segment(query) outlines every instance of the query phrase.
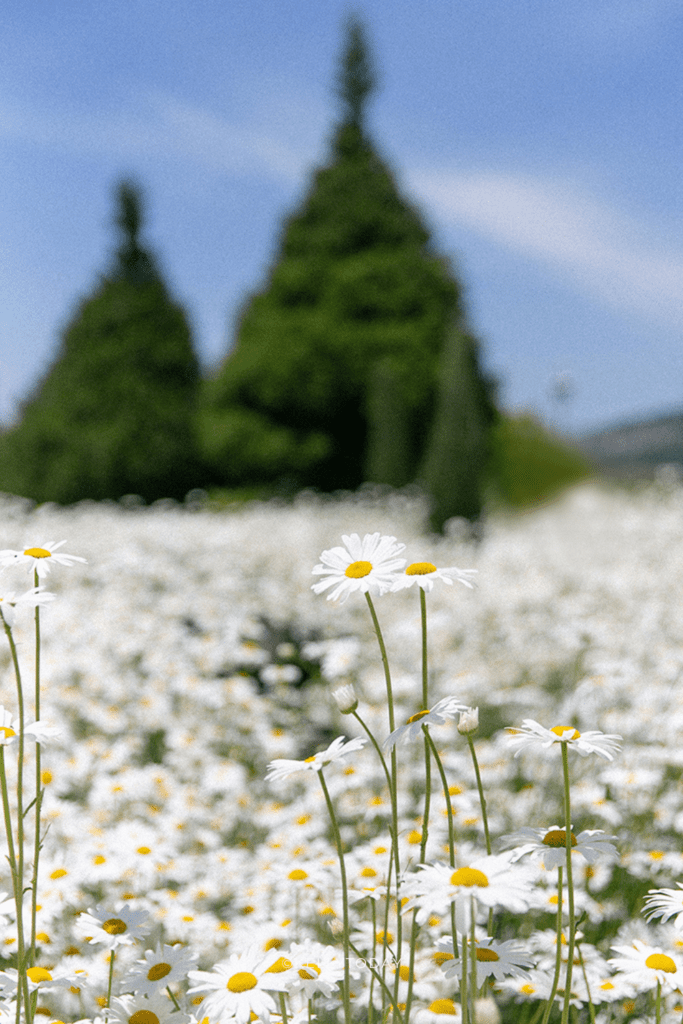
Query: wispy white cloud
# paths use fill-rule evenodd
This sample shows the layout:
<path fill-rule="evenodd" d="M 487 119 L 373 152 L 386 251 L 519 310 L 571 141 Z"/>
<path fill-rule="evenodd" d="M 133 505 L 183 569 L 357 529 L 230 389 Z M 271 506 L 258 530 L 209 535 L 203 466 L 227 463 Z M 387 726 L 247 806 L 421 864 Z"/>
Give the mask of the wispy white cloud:
<path fill-rule="evenodd" d="M 299 179 L 315 155 L 317 122 L 323 115 L 297 118 L 296 97 L 272 96 L 271 110 L 262 106 L 254 117 L 244 110 L 238 120 L 222 116 L 205 107 L 157 91 L 141 96 L 114 110 L 36 109 L 0 96 L 0 137 L 9 140 L 23 140 L 42 147 L 79 156 L 96 154 L 127 161 L 153 156 L 159 158 L 177 158 L 188 164 L 198 165 L 214 173 L 238 175 L 255 174 L 291 184 Z M 278 116 L 278 110 L 286 111 L 288 116 Z"/>
<path fill-rule="evenodd" d="M 407 176 L 412 192 L 429 205 L 440 222 L 467 227 L 511 251 L 542 264 L 610 307 L 668 326 L 683 326 L 683 248 L 673 248 L 657 237 L 652 230 L 568 183 L 490 172 L 473 173 L 417 171 Z"/>

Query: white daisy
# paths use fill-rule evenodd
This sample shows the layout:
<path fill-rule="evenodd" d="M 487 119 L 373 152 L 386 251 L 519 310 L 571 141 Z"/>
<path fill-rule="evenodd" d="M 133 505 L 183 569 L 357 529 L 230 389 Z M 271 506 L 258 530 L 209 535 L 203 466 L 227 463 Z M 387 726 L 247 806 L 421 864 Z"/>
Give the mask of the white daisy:
<path fill-rule="evenodd" d="M 326 749 L 304 760 L 275 759 L 269 763 L 269 770 L 266 776 L 266 781 L 285 778 L 300 771 L 313 771 L 318 772 L 327 765 L 343 758 L 364 746 L 368 739 L 361 737 L 357 737 L 345 742 L 345 736 L 339 736 Z"/>
<path fill-rule="evenodd" d="M 397 543 L 395 537 L 381 536 L 378 532 L 372 535 L 366 534 L 362 541 L 358 534 L 341 536 L 345 547 L 337 547 L 321 552 L 321 563 L 314 567 L 313 574 L 326 576 L 323 580 L 312 585 L 313 592 L 319 594 L 334 586 L 327 600 L 336 600 L 341 597 L 342 604 L 351 593 L 359 591 L 380 595 L 391 589 L 396 579 L 396 572 L 405 565 L 405 559 L 396 558 L 405 548 L 404 544 Z"/>
<path fill-rule="evenodd" d="M 617 741 L 623 738 L 618 734 L 605 734 L 597 730 L 582 733 L 572 726 L 556 726 L 549 729 L 530 719 L 525 719 L 521 728 L 507 728 L 511 744 L 517 747 L 515 757 L 526 747 L 539 747 L 547 749 L 556 744 L 566 743 L 569 749 L 576 750 L 582 757 L 594 753 L 608 760 L 612 760 L 615 752 L 621 749 Z"/>
<path fill-rule="evenodd" d="M 467 710 L 467 706 L 453 696 L 441 700 L 430 710 L 423 710 L 416 713 L 407 720 L 406 724 L 393 731 L 387 738 L 382 745 L 385 752 L 391 750 L 397 743 L 409 743 L 422 736 L 422 726 L 439 725 L 444 724 L 447 720 L 452 719 L 460 712 Z"/>
<path fill-rule="evenodd" d="M 515 848 L 511 851 L 515 862 L 528 853 L 534 861 L 542 862 L 547 870 L 566 863 L 566 830 L 558 825 L 552 825 L 545 829 L 522 828 L 501 838 L 505 846 Z M 580 854 L 590 863 L 594 863 L 602 854 L 614 857 L 618 855 L 617 849 L 609 840 L 617 837 L 607 835 L 600 830 L 584 830 L 577 835 L 570 833 L 572 853 Z"/>
<path fill-rule="evenodd" d="M 292 943 L 287 955 L 293 966 L 293 976 L 288 988 L 290 992 L 300 992 L 308 999 L 321 992 L 328 999 L 336 993 L 338 983 L 344 978 L 344 960 L 343 951 L 310 939 L 300 943 Z"/>
<path fill-rule="evenodd" d="M 0 593 L 0 616 L 11 629 L 14 625 L 16 614 L 15 610 L 16 606 L 33 607 L 50 602 L 56 598 L 54 594 L 43 590 L 39 587 L 34 587 L 18 596 L 13 592 L 6 592 Z"/>
<path fill-rule="evenodd" d="M 620 955 L 608 961 L 613 968 L 631 985 L 634 993 L 654 989 L 660 982 L 663 992 L 668 993 L 683 986 L 683 968 L 670 955 L 635 938 L 631 946 L 614 946 L 614 951 Z"/>
<path fill-rule="evenodd" d="M 442 916 L 446 914 L 451 903 L 455 903 L 456 925 L 461 933 L 469 931 L 472 904 L 477 904 L 488 909 L 500 906 L 516 912 L 522 912 L 528 909 L 531 890 L 531 880 L 528 870 L 512 864 L 510 853 L 490 856 L 484 855 L 472 859 L 468 864 L 457 868 L 441 863 L 430 865 L 419 865 L 418 873 L 404 877 L 401 894 L 410 898 L 404 910 L 418 909 L 417 922 L 423 925 L 433 913 Z"/>
<path fill-rule="evenodd" d="M 396 591 L 416 586 L 426 591 L 432 591 L 435 580 L 441 580 L 450 586 L 456 580 L 471 589 L 473 584 L 470 578 L 476 574 L 477 570 L 463 570 L 453 567 L 440 569 L 430 562 L 416 562 L 408 565 L 403 574 L 399 576 L 391 587 L 392 591 Z"/>
<path fill-rule="evenodd" d="M 677 882 L 678 889 L 670 889 L 666 888 L 650 890 L 645 897 L 644 904 L 645 915 L 648 921 L 658 918 L 666 922 L 669 918 L 674 917 L 673 925 L 680 929 L 683 925 L 683 883 Z"/>
<path fill-rule="evenodd" d="M 533 966 L 533 961 L 514 940 L 498 941 L 492 938 L 485 938 L 476 943 L 477 970 L 477 986 L 481 987 L 488 976 L 498 981 L 506 977 L 529 978 L 527 969 Z M 447 978 L 460 978 L 462 971 L 462 961 L 455 958 L 452 952 L 452 938 L 441 938 L 436 945 L 441 954 L 438 958 L 440 966 Z"/>
<path fill-rule="evenodd" d="M 20 722 L 18 717 L 14 718 L 10 712 L 0 705 L 0 746 L 15 744 L 19 740 Z M 26 739 L 41 742 L 60 734 L 60 729 L 38 722 L 34 722 L 24 727 L 24 735 Z"/>
<path fill-rule="evenodd" d="M 124 905 L 113 911 L 101 903 L 94 908 L 80 914 L 76 921 L 77 930 L 91 943 L 104 943 L 110 950 L 120 945 L 130 945 L 147 932 L 151 926 L 147 912 L 131 909 Z"/>
<path fill-rule="evenodd" d="M 276 1004 L 269 990 L 284 991 L 291 966 L 290 962 L 272 952 L 264 956 L 263 951 L 251 946 L 240 954 L 233 954 L 226 961 L 218 962 L 212 971 L 191 971 L 188 975 L 189 980 L 199 982 L 189 989 L 189 993 L 209 993 L 201 1003 L 202 1018 L 207 1017 L 211 1020 L 233 1018 L 240 1024 L 248 1024 L 252 1014 L 268 1023 L 271 1013 L 276 1011 Z M 277 960 L 282 961 L 284 970 L 280 969 Z"/>
<path fill-rule="evenodd" d="M 156 950 L 147 950 L 144 955 L 144 959 L 136 961 L 122 981 L 122 988 L 137 994 L 151 995 L 173 982 L 184 980 L 189 971 L 196 968 L 197 960 L 185 946 L 178 944 L 157 946 Z"/>
<path fill-rule="evenodd" d="M 36 570 L 40 579 L 50 573 L 50 564 L 55 563 L 66 566 L 71 566 L 77 562 L 86 563 L 86 559 L 79 556 L 68 555 L 57 551 L 66 541 L 57 542 L 47 541 L 36 546 L 28 546 L 22 550 L 0 550 L 0 565 L 6 566 L 22 564 L 27 564 L 29 571 Z"/>
<path fill-rule="evenodd" d="M 167 1021 L 180 1023 L 188 1020 L 187 1015 L 177 1011 L 173 1003 L 164 991 L 157 991 L 148 997 L 140 994 L 128 994 L 118 997 L 114 997 L 108 1013 L 108 1021 L 113 1021 L 117 1024 L 163 1024 Z"/>

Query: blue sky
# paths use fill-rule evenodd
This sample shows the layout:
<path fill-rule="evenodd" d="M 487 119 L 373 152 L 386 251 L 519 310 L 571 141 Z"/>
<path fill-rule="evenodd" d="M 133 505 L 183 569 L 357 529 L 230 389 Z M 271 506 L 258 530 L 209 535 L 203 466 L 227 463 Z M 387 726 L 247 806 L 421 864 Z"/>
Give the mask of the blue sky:
<path fill-rule="evenodd" d="M 370 131 L 405 195 L 419 207 L 440 250 L 451 258 L 486 365 L 499 378 L 501 404 L 509 410 L 527 410 L 567 431 L 581 432 L 629 418 L 683 408 L 683 128 L 681 119 L 683 11 L 679 0 L 426 0 L 418 4 L 305 0 L 284 4 L 269 0 L 119 0 L 114 4 L 66 0 L 8 0 L 4 8 L 0 89 L 1 273 L 0 418 L 6 423 L 55 355 L 60 331 L 106 269 L 114 243 L 112 189 L 122 175 L 136 176 L 148 196 L 147 241 L 158 255 L 168 283 L 188 311 L 198 352 L 207 373 L 227 354 L 237 314 L 248 293 L 260 287 L 276 251 L 282 219 L 298 206 L 315 167 L 324 161 L 337 108 L 333 87 L 346 15 L 352 9 L 365 21 L 377 63 L 378 87 L 369 110 Z M 573 397 L 560 406 L 550 398 L 553 383 L 563 374 L 572 382 Z"/>

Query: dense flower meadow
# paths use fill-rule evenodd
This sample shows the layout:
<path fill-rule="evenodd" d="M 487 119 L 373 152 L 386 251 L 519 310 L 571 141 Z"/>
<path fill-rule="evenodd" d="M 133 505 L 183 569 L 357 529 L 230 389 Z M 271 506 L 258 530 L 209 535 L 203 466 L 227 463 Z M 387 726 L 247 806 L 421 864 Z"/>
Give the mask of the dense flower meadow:
<path fill-rule="evenodd" d="M 66 508 L 1 497 L 0 608 L 7 638 L 0 637 L 0 764 L 12 843 L 5 840 L 0 903 L 0 1020 L 109 1021 L 126 1024 L 366 1021 L 429 1024 L 570 1021 L 681 1021 L 683 1011 L 683 486 L 667 476 L 631 492 L 589 483 L 526 515 L 494 514 L 476 539 L 457 521 L 443 538 L 425 533 L 426 511 L 419 495 L 372 492 L 332 499 L 304 494 L 293 504 L 255 503 L 224 511 L 161 502 L 150 508 L 88 503 Z M 15 869 L 23 842 L 23 943 L 17 922 Z M 18 717 L 15 653 L 26 693 L 23 726 Z M 41 693 L 37 725 L 33 687 L 38 649 Z M 42 823 L 37 845 L 33 823 L 37 805 Z"/>

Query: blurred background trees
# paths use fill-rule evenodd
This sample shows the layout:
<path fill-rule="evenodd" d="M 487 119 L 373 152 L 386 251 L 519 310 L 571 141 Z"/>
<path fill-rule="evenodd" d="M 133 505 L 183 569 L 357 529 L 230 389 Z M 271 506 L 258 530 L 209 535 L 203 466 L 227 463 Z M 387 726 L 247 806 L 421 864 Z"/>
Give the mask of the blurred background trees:
<path fill-rule="evenodd" d="M 235 344 L 216 376 L 206 384 L 201 435 L 214 474 L 226 484 L 267 483 L 287 489 L 309 486 L 327 490 L 358 487 L 364 480 L 399 487 L 419 478 L 428 443 L 433 450 L 446 442 L 443 430 L 432 430 L 444 374 L 468 374 L 461 386 L 470 404 L 483 401 L 487 411 L 473 413 L 480 425 L 466 444 L 475 461 L 459 473 L 460 490 L 440 501 L 450 514 L 478 514 L 481 508 L 479 496 L 491 402 L 463 316 L 458 285 L 446 260 L 436 252 L 419 213 L 401 196 L 393 176 L 377 152 L 366 130 L 366 105 L 376 79 L 361 24 L 350 21 L 336 85 L 342 113 L 332 136 L 329 162 L 315 174 L 302 206 L 284 225 L 278 253 L 264 288 L 248 301 L 240 321 Z M 428 476 L 443 459 L 435 449 L 427 462 Z M 441 359 L 447 332 L 450 337 L 448 366 Z"/>
<path fill-rule="evenodd" d="M 120 239 L 111 267 L 88 298 L 83 301 L 65 331 L 55 361 L 22 408 L 21 422 L 0 438 L 0 489 L 43 501 L 67 503 L 83 499 L 119 498 L 131 492 L 149 501 L 164 497 L 181 498 L 203 479 L 195 437 L 195 424 L 199 369 L 185 312 L 169 295 L 152 255 L 139 242 L 143 216 L 140 190 L 127 180 L 117 187 L 115 220 Z"/>
<path fill-rule="evenodd" d="M 558 482 L 550 466 L 553 449 L 525 425 L 514 424 L 496 410 L 494 383 L 482 369 L 479 346 L 465 318 L 460 286 L 447 259 L 436 251 L 420 213 L 405 199 L 367 132 L 367 104 L 375 85 L 375 73 L 362 24 L 349 20 L 335 87 L 341 111 L 332 134 L 328 161 L 314 175 L 301 206 L 283 225 L 278 251 L 264 286 L 246 301 L 231 349 L 216 373 L 202 383 L 187 318 L 164 284 L 154 256 L 142 244 L 143 203 L 139 188 L 128 180 L 118 184 L 115 199 L 119 242 L 111 267 L 76 312 L 63 335 L 55 361 L 22 408 L 20 423 L 0 436 L 0 490 L 61 503 L 137 494 L 147 501 L 165 497 L 182 499 L 191 488 L 231 488 L 243 493 L 288 494 L 306 486 L 326 491 L 354 489 L 366 482 L 398 487 L 417 482 L 431 499 L 431 527 L 440 531 L 451 516 L 477 520 L 486 500 L 533 500 Z M 571 458 L 560 474 L 583 475 L 586 467 Z"/>

